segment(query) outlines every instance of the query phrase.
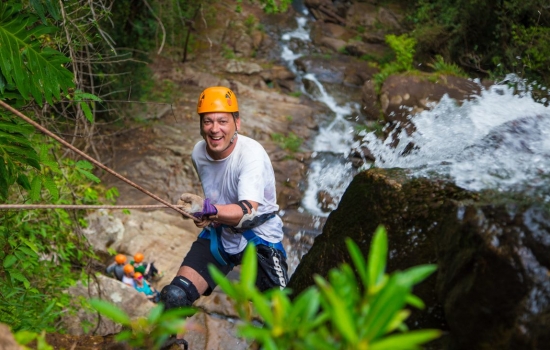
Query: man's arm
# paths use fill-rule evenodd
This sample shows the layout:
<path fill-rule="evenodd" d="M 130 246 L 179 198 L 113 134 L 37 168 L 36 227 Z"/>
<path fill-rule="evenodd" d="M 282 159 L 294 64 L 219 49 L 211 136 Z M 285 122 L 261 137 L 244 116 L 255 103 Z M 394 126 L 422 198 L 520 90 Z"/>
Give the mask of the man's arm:
<path fill-rule="evenodd" d="M 227 204 L 225 205 L 217 204 L 213 206 L 215 206 L 218 212 L 215 216 L 210 216 L 210 220 L 219 223 L 231 226 L 237 226 L 245 214 L 250 214 L 251 210 L 245 205 L 241 206 L 237 204 Z M 248 201 L 252 206 L 254 210 L 257 210 L 259 203 L 252 201 Z"/>

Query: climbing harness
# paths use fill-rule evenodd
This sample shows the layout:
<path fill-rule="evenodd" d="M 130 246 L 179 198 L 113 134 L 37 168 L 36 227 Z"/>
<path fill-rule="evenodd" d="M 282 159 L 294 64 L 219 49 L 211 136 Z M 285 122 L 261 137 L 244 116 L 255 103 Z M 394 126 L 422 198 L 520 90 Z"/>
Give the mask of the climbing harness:
<path fill-rule="evenodd" d="M 204 229 L 201 232 L 198 237 L 210 240 L 210 250 L 215 259 L 222 265 L 233 267 L 234 265 L 231 261 L 230 256 L 223 247 L 221 240 L 222 228 L 227 225 L 221 225 L 217 227 L 210 226 Z M 256 235 L 251 229 L 246 231 L 242 232 L 243 237 L 248 240 L 248 244 L 269 246 L 280 251 L 286 259 L 287 257 L 286 252 L 283 246 L 282 242 L 274 243 L 269 242 Z"/>
<path fill-rule="evenodd" d="M 201 220 L 186 212 L 179 206 L 174 205 L 166 201 L 140 186 L 111 169 L 75 147 L 64 140 L 43 127 L 6 103 L 0 99 L 0 105 L 15 115 L 32 125 L 43 133 L 59 142 L 63 145 L 89 161 L 95 165 L 151 197 L 164 205 L 165 206 L 149 206 L 149 208 L 164 208 L 168 207 L 187 217 L 199 222 Z M 90 207 L 93 209 L 106 208 L 117 209 L 122 208 L 127 209 L 144 206 L 88 206 L 73 205 L 68 208 L 62 205 L 48 205 L 44 206 L 30 205 L 5 205 L 0 205 L 0 209 L 23 209 L 56 208 L 75 209 L 85 209 L 86 207 Z"/>

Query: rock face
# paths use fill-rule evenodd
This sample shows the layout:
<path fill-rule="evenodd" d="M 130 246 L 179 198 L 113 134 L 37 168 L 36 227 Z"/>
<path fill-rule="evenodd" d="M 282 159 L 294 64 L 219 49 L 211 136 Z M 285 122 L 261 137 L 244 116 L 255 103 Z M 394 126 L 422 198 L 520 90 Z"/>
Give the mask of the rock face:
<path fill-rule="evenodd" d="M 427 306 L 425 311 L 413 311 L 409 324 L 413 328 L 440 328 L 448 331 L 448 335 L 433 346 L 439 349 L 540 349 L 549 342 L 550 310 L 550 215 L 547 209 L 529 198 L 507 198 L 495 193 L 473 193 L 465 191 L 443 180 L 411 179 L 401 169 L 388 170 L 372 169 L 357 175 L 348 188 L 336 210 L 331 213 L 321 235 L 317 237 L 310 251 L 303 258 L 289 284 L 295 295 L 314 283 L 312 277 L 316 273 L 325 276 L 330 269 L 345 261 L 351 262 L 342 237 L 349 236 L 360 245 L 366 257 L 373 233 L 378 225 L 383 224 L 388 229 L 389 247 L 388 271 L 402 270 L 419 264 L 434 263 L 438 265 L 438 272 L 414 288 L 414 293 L 424 300 Z"/>
<path fill-rule="evenodd" d="M 479 95 L 482 88 L 479 84 L 469 79 L 453 76 L 446 76 L 442 75 L 436 78 L 432 75 L 424 74 L 411 76 L 405 74 L 401 75 L 393 75 L 387 78 L 382 85 L 379 99 L 386 121 L 394 122 L 399 121 L 407 124 L 409 115 L 418 113 L 430 108 L 430 106 L 440 101 L 443 96 L 447 95 L 458 103 L 471 98 L 475 95 Z M 364 93 L 363 100 L 368 107 L 371 99 Z"/>
<path fill-rule="evenodd" d="M 115 279 L 100 275 L 96 275 L 93 281 L 88 281 L 88 285 L 78 282 L 76 286 L 70 288 L 69 293 L 73 296 L 77 296 L 87 298 L 99 298 L 105 300 L 127 312 L 131 319 L 139 317 L 146 317 L 154 306 L 154 303 L 148 301 L 145 295 Z M 77 335 L 87 334 L 83 328 L 83 324 L 89 330 L 93 330 L 95 334 L 104 335 L 117 333 L 121 331 L 122 326 L 104 317 L 98 318 L 98 314 L 93 310 L 87 310 L 83 308 L 79 308 L 76 315 L 64 315 L 63 321 L 69 334 Z M 72 299 L 76 302 L 77 298 Z"/>
<path fill-rule="evenodd" d="M 2 323 L 0 323 L 0 349 L 7 350 L 21 350 L 23 349 L 16 341 L 8 326 Z"/>

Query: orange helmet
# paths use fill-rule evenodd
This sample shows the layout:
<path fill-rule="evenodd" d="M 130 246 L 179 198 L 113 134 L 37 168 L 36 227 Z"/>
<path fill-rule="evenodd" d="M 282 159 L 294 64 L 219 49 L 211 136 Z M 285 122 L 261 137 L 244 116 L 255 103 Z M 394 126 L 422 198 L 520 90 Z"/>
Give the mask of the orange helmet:
<path fill-rule="evenodd" d="M 115 259 L 116 263 L 120 264 L 124 264 L 126 261 L 126 256 L 122 254 L 117 254 L 115 257 Z"/>
<path fill-rule="evenodd" d="M 201 94 L 198 101 L 197 106 L 197 113 L 202 114 L 202 113 L 217 112 L 227 112 L 231 113 L 238 112 L 238 104 L 237 99 L 233 91 L 225 87 L 217 86 L 215 87 L 210 87 L 204 90 Z"/>
<path fill-rule="evenodd" d="M 134 277 L 134 279 L 139 279 L 143 277 L 142 273 L 138 272 L 135 272 Z"/>
<path fill-rule="evenodd" d="M 126 264 L 123 268 L 124 273 L 128 273 L 127 274 L 135 272 L 134 271 L 134 267 L 130 264 Z"/>
<path fill-rule="evenodd" d="M 134 256 L 134 261 L 137 263 L 139 263 L 143 261 L 144 257 L 145 256 L 141 253 L 136 253 Z"/>

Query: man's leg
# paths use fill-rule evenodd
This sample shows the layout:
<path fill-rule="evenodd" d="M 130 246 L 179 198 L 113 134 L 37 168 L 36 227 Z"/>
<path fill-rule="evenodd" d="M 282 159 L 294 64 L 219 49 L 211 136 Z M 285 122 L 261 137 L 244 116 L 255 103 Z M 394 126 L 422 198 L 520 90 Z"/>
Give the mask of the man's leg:
<path fill-rule="evenodd" d="M 226 275 L 233 267 L 220 265 L 211 254 L 210 249 L 210 240 L 199 238 L 193 244 L 188 254 L 184 259 L 180 268 L 176 276 L 169 285 L 165 286 L 161 292 L 161 300 L 164 304 L 166 309 L 189 306 L 202 295 L 209 295 L 216 286 L 216 284 L 211 277 L 208 268 L 208 264 L 213 264 Z"/>

